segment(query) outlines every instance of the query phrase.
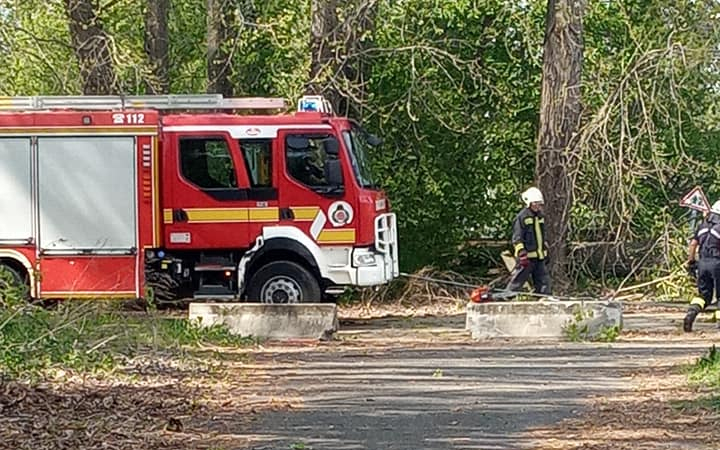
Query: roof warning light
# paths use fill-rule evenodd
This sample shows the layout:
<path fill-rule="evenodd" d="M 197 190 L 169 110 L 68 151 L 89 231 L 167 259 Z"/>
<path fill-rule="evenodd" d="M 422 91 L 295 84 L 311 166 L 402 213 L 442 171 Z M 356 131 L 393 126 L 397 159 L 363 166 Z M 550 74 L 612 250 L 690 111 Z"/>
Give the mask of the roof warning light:
<path fill-rule="evenodd" d="M 322 113 L 331 114 L 332 112 L 332 108 L 329 102 L 323 96 L 317 95 L 308 95 L 300 98 L 298 105 L 298 112 L 318 112 Z"/>

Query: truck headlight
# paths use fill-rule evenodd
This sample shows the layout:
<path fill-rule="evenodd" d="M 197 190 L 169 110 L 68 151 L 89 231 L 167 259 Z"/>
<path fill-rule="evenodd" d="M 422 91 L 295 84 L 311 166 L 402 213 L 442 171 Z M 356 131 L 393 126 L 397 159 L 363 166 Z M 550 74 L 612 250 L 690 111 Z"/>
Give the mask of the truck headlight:
<path fill-rule="evenodd" d="M 366 266 L 372 266 L 376 265 L 376 258 L 375 254 L 369 253 L 356 253 L 354 256 L 354 262 L 355 266 L 361 267 Z"/>

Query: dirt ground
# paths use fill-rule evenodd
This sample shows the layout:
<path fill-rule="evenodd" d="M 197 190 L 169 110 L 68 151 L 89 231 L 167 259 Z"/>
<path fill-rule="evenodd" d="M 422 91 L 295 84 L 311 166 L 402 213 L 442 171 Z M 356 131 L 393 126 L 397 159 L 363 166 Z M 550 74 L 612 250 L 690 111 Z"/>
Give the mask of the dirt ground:
<path fill-rule="evenodd" d="M 473 341 L 464 330 L 464 313 L 455 305 L 421 312 L 437 314 L 423 317 L 400 315 L 407 310 L 342 309 L 341 329 L 332 342 L 272 342 L 247 349 L 201 349 L 208 357 L 184 361 L 157 356 L 133 360 L 117 374 L 85 376 L 61 372 L 38 388 L 10 382 L 0 383 L 0 449 L 137 449 L 347 449 L 716 449 L 720 438 L 720 418 L 715 411 L 699 408 L 688 402 L 712 394 L 688 388 L 681 366 L 701 356 L 720 334 L 711 323 L 700 321 L 697 332 L 689 335 L 680 331 L 680 308 L 627 308 L 625 331 L 615 343 L 581 343 L 507 340 Z"/>

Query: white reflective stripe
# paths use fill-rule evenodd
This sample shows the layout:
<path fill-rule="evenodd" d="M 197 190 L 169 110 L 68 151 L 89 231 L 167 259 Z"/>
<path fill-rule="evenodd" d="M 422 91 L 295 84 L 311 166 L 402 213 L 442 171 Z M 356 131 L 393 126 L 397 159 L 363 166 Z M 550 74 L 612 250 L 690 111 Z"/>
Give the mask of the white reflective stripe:
<path fill-rule="evenodd" d="M 703 235 L 710 231 L 710 229 L 706 228 L 702 228 L 704 229 L 699 230 L 698 235 L 699 236 Z"/>
<path fill-rule="evenodd" d="M 296 130 L 313 129 L 330 130 L 332 126 L 324 124 L 302 124 L 294 125 L 290 124 L 284 125 L 249 125 L 180 125 L 163 127 L 163 130 L 169 132 L 228 132 L 234 139 L 271 138 L 276 138 L 279 130 Z"/>
<path fill-rule="evenodd" d="M 311 225 L 310 229 L 310 233 L 312 236 L 316 241 L 320 233 L 326 224 L 327 218 L 324 212 L 320 208 L 317 214 Z"/>
<path fill-rule="evenodd" d="M 712 235 L 718 239 L 720 239 L 720 232 L 719 232 L 715 229 L 711 229 L 710 232 Z"/>

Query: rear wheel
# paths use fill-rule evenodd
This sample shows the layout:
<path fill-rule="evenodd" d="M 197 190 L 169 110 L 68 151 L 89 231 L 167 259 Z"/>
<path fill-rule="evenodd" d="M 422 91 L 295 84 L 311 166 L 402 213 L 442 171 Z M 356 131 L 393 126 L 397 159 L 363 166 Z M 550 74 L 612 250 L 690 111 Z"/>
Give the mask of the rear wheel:
<path fill-rule="evenodd" d="M 4 298 L 6 295 L 10 296 L 14 295 L 23 299 L 29 299 L 29 290 L 27 273 L 19 270 L 8 264 L 0 263 L 0 299 Z"/>
<path fill-rule="evenodd" d="M 249 301 L 258 301 L 262 303 L 289 304 L 299 303 L 320 302 L 322 298 L 319 282 L 311 272 L 299 264 L 288 261 L 280 261 L 270 263 L 260 268 L 251 278 L 248 285 L 247 296 Z"/>

